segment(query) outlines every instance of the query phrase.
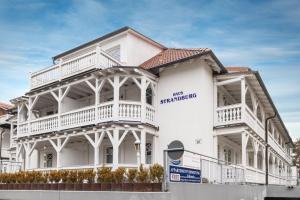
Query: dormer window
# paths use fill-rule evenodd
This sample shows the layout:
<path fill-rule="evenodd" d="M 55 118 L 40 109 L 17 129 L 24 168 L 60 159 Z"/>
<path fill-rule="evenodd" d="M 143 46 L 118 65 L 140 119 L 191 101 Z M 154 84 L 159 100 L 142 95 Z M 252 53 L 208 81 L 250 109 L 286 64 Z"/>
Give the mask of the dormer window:
<path fill-rule="evenodd" d="M 120 61 L 120 45 L 116 45 L 118 46 L 115 46 L 111 48 L 106 50 L 107 55 L 108 54 L 115 59 L 119 61 Z"/>

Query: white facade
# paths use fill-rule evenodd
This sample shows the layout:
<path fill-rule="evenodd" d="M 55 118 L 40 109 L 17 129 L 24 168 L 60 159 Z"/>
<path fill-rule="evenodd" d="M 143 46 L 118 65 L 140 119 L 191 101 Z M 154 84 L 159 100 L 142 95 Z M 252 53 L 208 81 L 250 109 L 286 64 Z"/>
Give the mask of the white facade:
<path fill-rule="evenodd" d="M 222 66 L 210 55 L 196 57 L 157 69 L 155 73 L 151 70 L 142 69 L 139 65 L 161 52 L 164 47 L 131 29 L 126 30 L 56 57 L 54 65 L 31 75 L 31 90 L 25 96 L 12 100 L 18 107 L 18 123 L 16 159 L 23 162 L 24 169 L 31 170 L 74 168 L 94 168 L 102 166 L 113 166 L 136 167 L 141 164 L 163 163 L 163 152 L 171 141 L 178 140 L 183 142 L 185 149 L 218 159 L 226 161 L 228 165 L 235 165 L 244 171 L 246 182 L 264 183 L 265 166 L 264 161 L 266 143 L 264 135 L 264 120 L 275 112 L 263 86 L 258 84 L 258 79 L 253 72 L 241 73 L 220 73 Z M 287 178 L 291 173 L 292 160 L 289 149 L 294 147 L 284 126 L 278 117 L 270 122 L 269 137 L 270 183 L 279 184 L 286 184 Z"/>

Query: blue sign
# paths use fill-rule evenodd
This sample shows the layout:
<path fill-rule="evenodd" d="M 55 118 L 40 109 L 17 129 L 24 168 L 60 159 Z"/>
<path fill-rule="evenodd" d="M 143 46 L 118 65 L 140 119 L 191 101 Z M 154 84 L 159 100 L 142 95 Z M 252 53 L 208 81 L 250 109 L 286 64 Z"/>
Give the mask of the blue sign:
<path fill-rule="evenodd" d="M 182 167 L 174 166 L 170 165 L 169 168 L 169 174 L 170 182 L 182 182 L 197 183 L 201 183 L 201 170 L 193 169 Z"/>
<path fill-rule="evenodd" d="M 181 91 L 179 92 L 177 92 L 173 93 L 172 97 L 160 100 L 160 104 L 164 104 L 171 103 L 179 101 L 187 100 L 197 98 L 197 94 L 195 93 L 191 93 L 185 94 Z"/>

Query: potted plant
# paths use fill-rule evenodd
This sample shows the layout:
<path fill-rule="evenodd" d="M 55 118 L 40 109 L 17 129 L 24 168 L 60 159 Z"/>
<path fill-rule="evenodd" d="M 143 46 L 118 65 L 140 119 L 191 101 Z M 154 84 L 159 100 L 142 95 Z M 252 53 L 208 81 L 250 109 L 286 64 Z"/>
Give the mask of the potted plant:
<path fill-rule="evenodd" d="M 37 190 L 38 188 L 37 179 L 36 181 L 37 172 L 33 171 L 29 173 L 29 177 L 30 189 L 33 190 Z"/>
<path fill-rule="evenodd" d="M 8 184 L 7 186 L 8 181 L 7 183 L 8 178 L 8 174 L 6 173 L 1 174 L 2 176 L 2 190 L 7 190 L 8 188 Z"/>
<path fill-rule="evenodd" d="M 162 166 L 158 164 L 154 164 L 154 165 L 150 167 L 150 178 L 152 182 L 152 191 L 157 192 L 161 192 L 162 190 L 162 181 L 164 173 L 164 170 Z"/>
<path fill-rule="evenodd" d="M 77 181 L 77 171 L 69 171 L 69 172 L 66 185 L 65 188 L 67 190 L 74 190 L 74 185 Z"/>
<path fill-rule="evenodd" d="M 83 170 L 79 170 L 78 172 L 77 170 L 77 180 L 74 185 L 74 189 L 78 191 L 82 190 L 83 186 L 83 183 L 85 179 L 84 175 L 84 171 Z"/>
<path fill-rule="evenodd" d="M 59 171 L 60 173 L 61 181 L 58 186 L 58 189 L 61 190 L 65 190 L 66 184 L 68 179 L 69 171 L 67 170 L 63 170 Z"/>
<path fill-rule="evenodd" d="M 51 189 L 51 185 L 49 183 L 49 173 L 48 172 L 44 172 L 42 175 L 41 180 L 42 184 L 41 188 L 43 188 L 45 190 L 50 190 Z"/>
<path fill-rule="evenodd" d="M 121 167 L 117 168 L 113 173 L 113 183 L 111 187 L 111 190 L 114 191 L 122 191 L 122 184 L 124 180 L 125 168 Z"/>
<path fill-rule="evenodd" d="M 8 185 L 9 188 L 7 189 L 15 190 L 13 189 L 17 189 L 16 186 L 16 174 L 14 173 L 10 173 L 9 176 L 10 177 L 9 182 L 9 187 Z"/>
<path fill-rule="evenodd" d="M 136 180 L 137 178 L 137 183 L 134 184 L 134 191 L 142 192 L 147 192 L 152 191 L 152 187 L 150 183 L 149 185 L 149 170 L 143 167 L 143 165 L 140 165 L 139 170 L 138 169 Z"/>
<path fill-rule="evenodd" d="M 126 173 L 127 181 L 127 182 L 123 184 L 123 190 L 126 191 L 133 191 L 133 186 L 136 180 L 137 173 L 137 169 L 128 169 Z"/>
<path fill-rule="evenodd" d="M 53 190 L 58 190 L 58 183 L 60 180 L 61 179 L 60 174 L 58 171 L 54 170 L 55 171 L 51 171 L 49 174 L 49 179 L 51 183 L 50 189 Z"/>
<path fill-rule="evenodd" d="M 95 177 L 95 173 L 93 169 L 88 169 L 90 170 L 85 170 L 84 173 L 84 177 L 85 183 L 83 183 L 83 188 L 81 188 L 85 191 L 89 191 L 92 190 L 92 184 L 94 183 Z"/>
<path fill-rule="evenodd" d="M 4 174 L 0 173 L 0 190 L 4 189 L 3 188 L 3 175 Z"/>
<path fill-rule="evenodd" d="M 98 182 L 102 183 L 101 184 L 101 190 L 104 191 L 110 191 L 111 189 L 111 185 L 113 178 L 111 170 L 112 169 L 107 167 L 103 167 L 99 169 L 98 170 Z"/>
<path fill-rule="evenodd" d="M 207 178 L 203 177 L 201 183 L 205 183 L 203 184 L 209 183 L 209 180 Z"/>
<path fill-rule="evenodd" d="M 43 175 L 42 172 L 35 172 L 35 180 L 36 188 L 37 190 L 41 190 L 45 189 L 43 187 L 42 180 L 43 176 L 42 178 Z"/>

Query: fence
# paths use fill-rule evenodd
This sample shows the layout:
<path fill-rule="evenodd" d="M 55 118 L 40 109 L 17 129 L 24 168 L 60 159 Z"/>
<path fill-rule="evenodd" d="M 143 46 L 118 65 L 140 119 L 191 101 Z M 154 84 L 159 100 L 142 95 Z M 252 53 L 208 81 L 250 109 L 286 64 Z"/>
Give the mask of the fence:
<path fill-rule="evenodd" d="M 244 184 L 248 183 L 255 184 L 265 184 L 265 172 L 253 168 L 245 167 L 227 162 L 211 157 L 190 151 L 181 149 L 170 149 L 164 151 L 164 166 L 165 170 L 164 185 L 165 189 L 167 189 L 169 180 L 169 165 L 177 165 L 168 157 L 168 152 L 176 152 L 183 151 L 183 156 L 179 160 L 180 166 L 183 167 L 199 170 L 201 171 L 201 183 L 222 184 Z M 291 186 L 289 185 L 297 185 L 298 182 L 297 177 L 292 177 L 277 177 L 276 182 L 270 184 Z M 250 173 L 256 175 L 255 177 L 251 176 L 251 179 L 248 178 Z M 252 173 L 254 169 L 255 173 Z"/>
<path fill-rule="evenodd" d="M 14 161 L 4 160 L 0 160 L 0 171 L 1 173 L 10 172 L 15 172 L 20 171 L 22 167 L 22 163 L 20 162 Z"/>

